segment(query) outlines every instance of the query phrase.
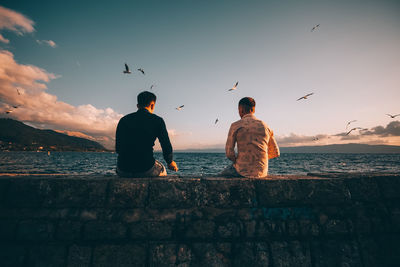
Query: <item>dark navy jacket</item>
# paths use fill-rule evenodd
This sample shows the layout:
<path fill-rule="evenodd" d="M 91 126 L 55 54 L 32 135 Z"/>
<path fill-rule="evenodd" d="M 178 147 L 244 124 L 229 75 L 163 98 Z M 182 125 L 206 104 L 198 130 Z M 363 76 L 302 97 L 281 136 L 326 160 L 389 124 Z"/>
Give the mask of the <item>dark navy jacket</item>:
<path fill-rule="evenodd" d="M 136 173 L 146 171 L 153 167 L 155 160 L 153 154 L 153 148 L 156 138 L 158 138 L 162 148 L 165 161 L 169 164 L 173 161 L 173 152 L 164 120 L 160 117 L 151 113 L 145 109 L 139 109 L 138 111 L 127 115 L 120 119 L 116 132 L 116 151 L 118 154 L 118 160 L 117 164 L 119 169 L 126 172 Z"/>

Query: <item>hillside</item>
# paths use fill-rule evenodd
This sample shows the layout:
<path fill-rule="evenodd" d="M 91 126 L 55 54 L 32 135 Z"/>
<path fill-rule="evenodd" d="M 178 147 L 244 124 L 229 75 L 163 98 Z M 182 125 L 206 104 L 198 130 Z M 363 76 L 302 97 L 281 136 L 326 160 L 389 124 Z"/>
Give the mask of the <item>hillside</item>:
<path fill-rule="evenodd" d="M 319 146 L 310 146 L 288 147 L 284 147 L 280 148 L 281 153 L 400 153 L 400 146 L 381 145 L 377 145 L 359 144 L 351 143 L 349 144 L 338 144 Z"/>
<path fill-rule="evenodd" d="M 82 138 L 70 136 L 50 130 L 42 130 L 31 127 L 21 122 L 11 119 L 0 119 L 0 151 L 38 151 L 94 151 L 98 152 L 103 151 L 107 151 L 104 147 L 97 142 Z"/>

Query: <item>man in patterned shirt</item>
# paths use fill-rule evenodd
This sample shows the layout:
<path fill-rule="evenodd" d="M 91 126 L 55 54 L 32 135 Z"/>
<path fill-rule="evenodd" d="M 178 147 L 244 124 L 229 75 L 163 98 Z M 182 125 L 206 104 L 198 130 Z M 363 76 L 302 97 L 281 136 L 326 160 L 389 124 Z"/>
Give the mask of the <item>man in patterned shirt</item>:
<path fill-rule="evenodd" d="M 255 100 L 250 97 L 240 99 L 238 109 L 241 120 L 234 122 L 231 126 L 229 131 L 225 149 L 227 158 L 234 163 L 219 174 L 222 176 L 232 176 L 237 177 L 242 176 L 250 178 L 257 178 L 266 177 L 268 173 L 268 159 L 279 157 L 280 152 L 272 131 L 263 121 L 258 119 L 254 116 L 255 110 Z M 237 155 L 235 152 L 235 146 L 237 143 Z"/>

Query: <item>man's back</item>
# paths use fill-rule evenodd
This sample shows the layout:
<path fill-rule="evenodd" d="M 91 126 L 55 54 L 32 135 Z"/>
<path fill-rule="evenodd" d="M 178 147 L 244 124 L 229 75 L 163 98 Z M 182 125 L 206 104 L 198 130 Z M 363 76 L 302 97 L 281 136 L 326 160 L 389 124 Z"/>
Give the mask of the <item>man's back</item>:
<path fill-rule="evenodd" d="M 118 154 L 118 168 L 126 172 L 130 172 L 134 173 L 143 172 L 150 169 L 154 165 L 155 161 L 153 154 L 153 148 L 156 138 L 159 138 L 160 143 L 162 146 L 165 160 L 169 163 L 172 161 L 172 149 L 165 124 L 162 118 L 149 112 L 145 109 L 139 109 L 138 111 L 127 115 L 122 118 L 118 125 L 116 135 L 116 151 Z"/>
<path fill-rule="evenodd" d="M 264 122 L 258 119 L 253 114 L 247 114 L 240 120 L 232 124 L 230 128 L 226 145 L 226 153 L 229 159 L 234 160 L 234 167 L 240 175 L 247 177 L 263 177 L 267 176 L 268 170 L 268 159 L 279 156 L 279 149 L 273 136 L 273 132 L 269 128 Z M 235 143 L 237 143 L 238 153 L 236 157 L 234 151 Z"/>

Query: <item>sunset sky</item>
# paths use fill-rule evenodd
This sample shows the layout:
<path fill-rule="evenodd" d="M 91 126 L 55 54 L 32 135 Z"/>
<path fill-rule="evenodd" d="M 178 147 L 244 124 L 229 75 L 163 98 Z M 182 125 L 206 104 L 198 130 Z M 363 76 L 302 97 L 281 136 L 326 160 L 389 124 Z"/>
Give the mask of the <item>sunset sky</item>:
<path fill-rule="evenodd" d="M 256 116 L 271 126 L 280 146 L 319 145 L 338 143 L 360 143 L 400 145 L 400 116 L 394 119 L 384 114 L 400 114 L 400 1 L 370 0 L 300 1 L 198 1 L 190 0 L 168 1 L 36 1 L 2 0 L 0 6 L 0 117 L 17 119 L 36 127 L 55 130 L 96 140 L 109 148 L 113 148 L 116 124 L 122 116 L 136 110 L 136 95 L 154 84 L 152 91 L 158 96 L 155 113 L 164 118 L 175 149 L 202 148 L 220 148 L 224 146 L 230 124 L 238 119 L 237 102 L 246 95 L 256 99 Z M 129 65 L 134 74 L 123 74 L 124 62 Z M 299 97 L 314 92 L 307 100 L 296 101 Z M 360 127 L 364 129 L 345 135 L 352 127 Z M 228 92 L 236 81 L 240 81 L 237 90 Z M 146 74 L 138 73 L 137 68 L 143 68 Z M 310 31 L 316 24 L 321 24 L 314 32 Z M 356 120 L 346 129 L 347 121 Z M 179 112 L 174 108 L 185 105 Z"/>

